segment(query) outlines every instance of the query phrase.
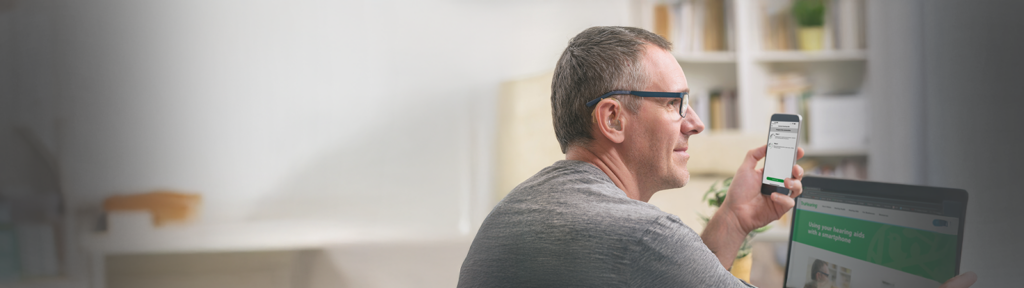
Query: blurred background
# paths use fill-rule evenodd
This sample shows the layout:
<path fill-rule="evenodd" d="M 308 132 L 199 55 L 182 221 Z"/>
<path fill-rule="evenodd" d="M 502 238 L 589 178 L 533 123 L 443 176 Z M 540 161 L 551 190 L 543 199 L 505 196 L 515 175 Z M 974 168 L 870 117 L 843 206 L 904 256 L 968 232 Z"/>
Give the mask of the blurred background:
<path fill-rule="evenodd" d="M 568 39 L 588 27 L 600 25 L 640 26 L 669 38 L 692 88 L 692 106 L 710 129 L 691 138 L 691 182 L 684 188 L 660 192 L 650 201 L 701 231 L 700 215 L 713 212 L 700 198 L 714 183 L 732 175 L 746 151 L 763 143 L 769 115 L 776 112 L 799 113 L 807 119 L 801 145 L 809 154 L 799 163 L 814 175 L 967 189 L 970 194 L 961 271 L 975 271 L 980 279 L 976 287 L 1015 286 L 1022 251 L 1020 174 L 1024 65 L 1024 39 L 1012 35 L 1024 27 L 1024 3 L 1014 1 L 828 0 L 817 21 L 792 8 L 795 0 L 604 0 L 252 1 L 0 0 L 0 287 L 453 287 L 474 233 L 495 203 L 518 183 L 561 157 L 550 123 L 550 74 Z M 787 226 L 783 221 L 756 239 L 750 281 L 762 287 L 781 287 Z"/>

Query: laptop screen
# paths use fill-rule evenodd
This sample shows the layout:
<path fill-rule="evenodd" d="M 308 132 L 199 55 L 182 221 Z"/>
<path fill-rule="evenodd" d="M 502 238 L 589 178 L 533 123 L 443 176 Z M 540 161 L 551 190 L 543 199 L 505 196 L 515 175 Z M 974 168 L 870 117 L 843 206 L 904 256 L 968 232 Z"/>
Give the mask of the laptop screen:
<path fill-rule="evenodd" d="M 807 188 L 797 200 L 793 216 L 793 221 L 785 287 L 937 287 L 957 274 L 958 243 L 962 211 L 958 203 L 944 202 L 925 202 L 884 198 Z"/>

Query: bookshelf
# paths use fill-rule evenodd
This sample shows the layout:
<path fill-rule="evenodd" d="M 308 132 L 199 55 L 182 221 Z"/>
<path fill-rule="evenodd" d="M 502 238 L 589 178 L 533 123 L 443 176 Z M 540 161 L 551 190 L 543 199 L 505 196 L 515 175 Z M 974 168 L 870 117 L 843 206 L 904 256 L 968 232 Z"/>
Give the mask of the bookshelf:
<path fill-rule="evenodd" d="M 679 51 L 673 53 L 676 58 L 681 62 L 694 63 L 719 63 L 728 64 L 735 63 L 736 59 L 735 53 L 718 51 L 712 52 L 702 52 L 698 53 L 688 52 L 677 52 Z"/>
<path fill-rule="evenodd" d="M 714 159 L 729 159 L 738 157 L 748 149 L 763 144 L 770 115 L 774 113 L 798 113 L 804 116 L 803 138 L 800 144 L 807 154 L 800 162 L 809 174 L 848 178 L 865 178 L 868 155 L 864 92 L 868 58 L 866 38 L 865 0 L 826 0 L 824 35 L 820 50 L 799 50 L 797 29 L 790 14 L 791 0 L 680 0 L 668 1 L 638 0 L 633 2 L 637 25 L 666 37 L 675 44 L 673 52 L 683 69 L 690 85 L 693 108 L 709 128 L 706 132 L 693 137 L 692 144 L 698 150 L 692 154 Z M 708 161 L 689 164 L 692 174 L 725 178 L 733 172 Z M 788 78 L 795 78 L 805 87 L 796 92 L 779 92 Z M 723 148 L 719 145 L 699 145 L 698 142 L 719 143 L 739 141 L 735 148 Z M 714 100 L 721 93 L 735 95 L 733 99 Z M 717 41 L 715 45 L 707 45 L 707 41 Z M 727 126 L 715 122 L 725 120 Z"/>
<path fill-rule="evenodd" d="M 863 61 L 867 60 L 867 54 L 865 50 L 855 50 L 853 51 L 822 51 L 814 52 L 792 51 L 761 51 L 754 57 L 756 61 L 764 63 L 781 62 L 818 62 L 841 61 Z"/>

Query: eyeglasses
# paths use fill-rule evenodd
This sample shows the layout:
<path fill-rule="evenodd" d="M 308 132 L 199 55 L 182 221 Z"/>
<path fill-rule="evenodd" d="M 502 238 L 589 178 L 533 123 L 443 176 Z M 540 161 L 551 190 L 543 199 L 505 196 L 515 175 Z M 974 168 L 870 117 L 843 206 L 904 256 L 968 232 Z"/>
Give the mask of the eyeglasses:
<path fill-rule="evenodd" d="M 688 92 L 659 92 L 637 91 L 615 90 L 604 94 L 598 98 L 597 98 L 586 103 L 586 107 L 594 107 L 603 99 L 616 95 L 633 95 L 641 97 L 677 98 L 680 98 L 679 108 L 677 109 L 681 118 L 685 118 L 686 116 L 688 104 Z"/>
<path fill-rule="evenodd" d="M 820 273 L 826 276 L 826 278 L 831 276 L 830 275 L 830 274 L 825 272 L 817 271 L 817 273 Z"/>

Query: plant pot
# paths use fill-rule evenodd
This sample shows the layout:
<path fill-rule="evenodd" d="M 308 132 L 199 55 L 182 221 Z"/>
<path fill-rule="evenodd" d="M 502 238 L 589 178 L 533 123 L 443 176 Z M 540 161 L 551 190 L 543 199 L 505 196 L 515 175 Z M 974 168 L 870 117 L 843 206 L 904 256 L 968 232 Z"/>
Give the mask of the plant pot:
<path fill-rule="evenodd" d="M 750 281 L 750 275 L 753 262 L 752 261 L 752 257 L 753 253 L 752 253 L 740 258 L 734 260 L 732 267 L 730 271 L 734 276 L 747 282 L 748 284 Z"/>
<path fill-rule="evenodd" d="M 810 27 L 799 27 L 799 45 L 801 50 L 806 51 L 815 51 L 823 49 L 824 35 L 824 27 L 818 26 L 814 26 Z"/>

